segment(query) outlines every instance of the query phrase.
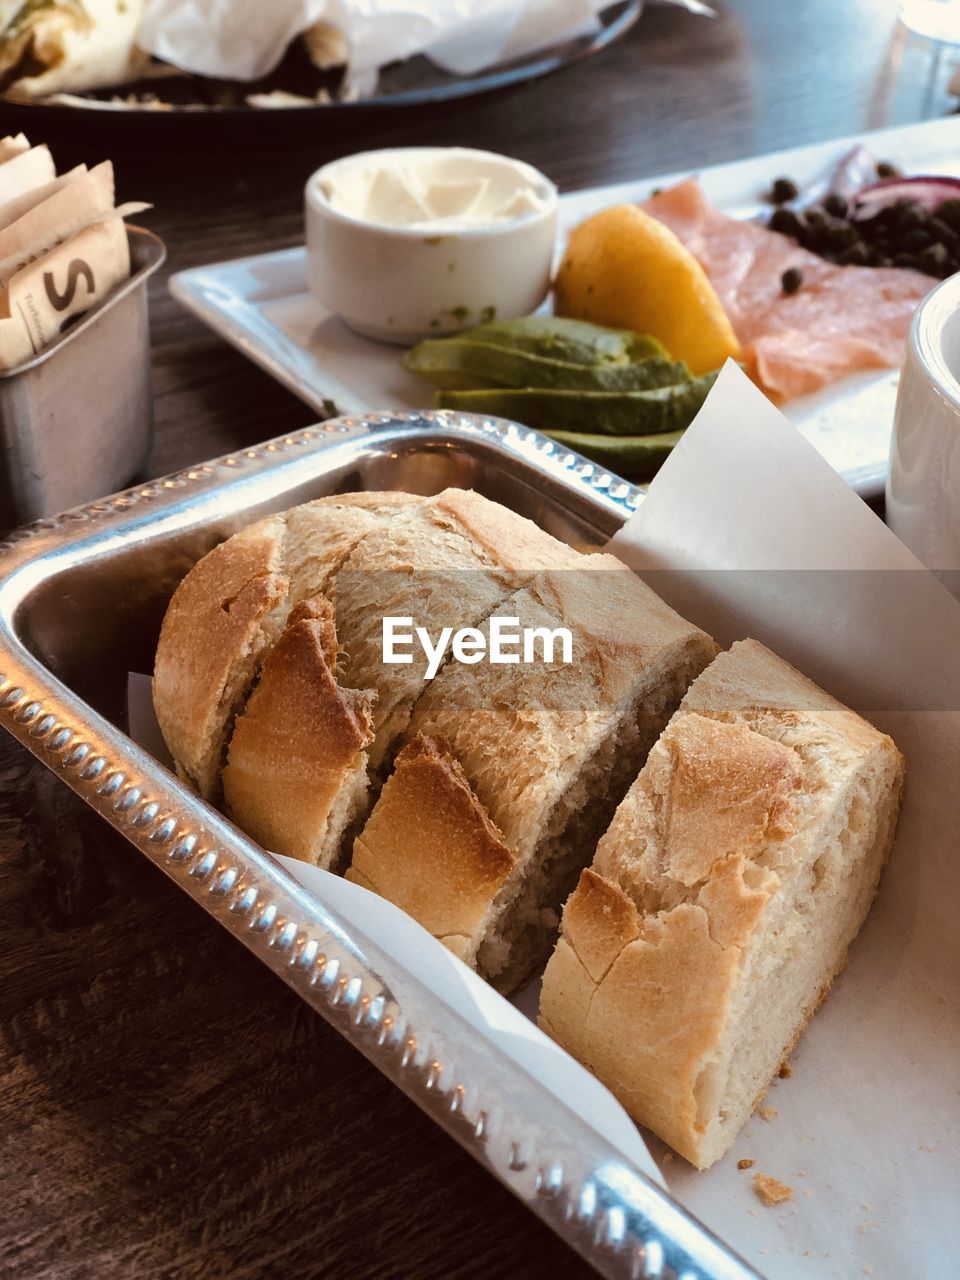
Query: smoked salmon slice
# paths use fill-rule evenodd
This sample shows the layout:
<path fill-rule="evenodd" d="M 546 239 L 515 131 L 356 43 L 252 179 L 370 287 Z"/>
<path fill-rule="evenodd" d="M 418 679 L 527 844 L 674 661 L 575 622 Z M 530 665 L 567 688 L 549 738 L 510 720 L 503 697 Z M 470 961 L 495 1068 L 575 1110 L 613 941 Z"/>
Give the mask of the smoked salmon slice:
<path fill-rule="evenodd" d="M 742 346 L 748 374 L 774 398 L 783 401 L 812 392 L 858 371 L 898 366 L 902 361 L 909 325 L 916 306 L 937 281 L 912 269 L 841 266 L 829 263 L 784 236 L 757 223 L 739 221 L 713 208 L 694 178 L 652 196 L 640 206 L 671 229 L 701 263 L 719 297 Z M 800 289 L 789 296 L 782 291 L 781 277 L 788 268 L 799 268 L 803 277 Z"/>

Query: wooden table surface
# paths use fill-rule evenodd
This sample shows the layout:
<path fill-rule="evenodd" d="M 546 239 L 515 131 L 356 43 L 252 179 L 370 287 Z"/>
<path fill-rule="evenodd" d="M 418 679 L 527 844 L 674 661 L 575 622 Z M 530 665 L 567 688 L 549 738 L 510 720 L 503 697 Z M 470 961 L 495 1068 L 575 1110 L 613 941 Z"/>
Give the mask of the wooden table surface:
<path fill-rule="evenodd" d="M 22 1277 L 531 1277 L 581 1274 L 582 1264 L 322 1022 L 22 750 L 4 737 L 0 755 L 0 1274 Z M 242 135 L 209 149 L 114 152 L 121 198 L 151 200 L 156 208 L 142 219 L 168 243 L 167 269 L 151 290 L 157 435 L 150 468 L 154 475 L 309 424 L 312 412 L 181 310 L 165 291 L 166 274 L 189 266 L 297 244 L 302 235 L 301 192 L 306 176 L 326 159 L 362 148 L 408 143 L 457 143 L 506 151 L 542 167 L 564 190 L 696 166 L 942 113 L 953 105 L 930 80 L 930 48 L 896 35 L 894 0 L 729 0 L 713 21 L 670 7 L 651 7 L 625 40 L 589 61 L 534 83 L 440 107 L 317 123 L 309 144 L 284 147 L 282 115 L 273 149 L 252 149 Z M 95 128 L 82 145 L 52 139 L 60 166 L 103 157 Z"/>

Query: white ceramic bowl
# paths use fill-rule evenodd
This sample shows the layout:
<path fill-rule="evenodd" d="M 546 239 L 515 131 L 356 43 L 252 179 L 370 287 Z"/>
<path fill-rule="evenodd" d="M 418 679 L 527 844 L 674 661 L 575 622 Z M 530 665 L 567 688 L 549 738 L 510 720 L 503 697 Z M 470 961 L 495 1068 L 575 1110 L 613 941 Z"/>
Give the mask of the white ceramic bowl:
<path fill-rule="evenodd" d="M 894 532 L 930 568 L 936 570 L 960 570 L 960 275 L 954 275 L 935 288 L 918 307 L 911 326 L 897 402 L 886 502 L 887 520 Z"/>
<path fill-rule="evenodd" d="M 359 333 L 387 342 L 409 345 L 427 336 L 441 336 L 474 326 L 486 319 L 515 317 L 536 311 L 548 293 L 556 232 L 557 190 L 537 169 L 494 153 L 456 150 L 457 155 L 468 155 L 474 164 L 519 168 L 537 198 L 537 208 L 514 219 L 449 229 L 390 225 L 363 220 L 334 207 L 325 189 L 356 166 L 369 166 L 381 159 L 428 159 L 454 154 L 450 148 L 400 148 L 352 155 L 319 169 L 307 182 L 305 196 L 309 286 L 317 300 Z"/>

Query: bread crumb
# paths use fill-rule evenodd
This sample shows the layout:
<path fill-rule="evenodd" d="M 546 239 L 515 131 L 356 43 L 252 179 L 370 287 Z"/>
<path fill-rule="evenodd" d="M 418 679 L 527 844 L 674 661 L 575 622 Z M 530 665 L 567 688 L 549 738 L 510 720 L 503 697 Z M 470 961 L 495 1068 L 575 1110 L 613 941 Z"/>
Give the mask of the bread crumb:
<path fill-rule="evenodd" d="M 765 1106 L 758 1109 L 762 1119 L 769 1122 L 779 1114 L 776 1108 L 771 1106 Z"/>
<path fill-rule="evenodd" d="M 794 1196 L 794 1190 L 773 1176 L 762 1173 L 758 1173 L 753 1176 L 754 1190 L 756 1194 L 766 1206 L 771 1207 L 792 1200 Z"/>
<path fill-rule="evenodd" d="M 738 1170 L 745 1170 L 754 1166 L 756 1160 L 750 1159 L 742 1159 L 738 1161 L 737 1166 Z"/>
<path fill-rule="evenodd" d="M 674 1153 L 671 1151 L 666 1151 L 663 1155 L 662 1160 L 663 1164 L 672 1163 L 674 1159 Z"/>
<path fill-rule="evenodd" d="M 812 1199 L 814 1194 L 812 1190 L 806 1189 L 804 1192 L 805 1197 Z"/>
<path fill-rule="evenodd" d="M 779 1078 L 784 1079 L 792 1077 L 793 1073 L 793 1069 L 789 1062 L 784 1061 L 780 1066 L 778 1074 Z"/>

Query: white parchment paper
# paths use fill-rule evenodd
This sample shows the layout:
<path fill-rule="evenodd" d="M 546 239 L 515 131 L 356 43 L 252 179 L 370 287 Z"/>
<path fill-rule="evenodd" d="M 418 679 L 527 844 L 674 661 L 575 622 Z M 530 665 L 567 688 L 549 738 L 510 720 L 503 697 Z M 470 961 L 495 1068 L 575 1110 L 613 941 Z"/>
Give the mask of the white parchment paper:
<path fill-rule="evenodd" d="M 636 514 L 610 545 L 672 603 L 725 644 L 749 634 L 766 643 L 893 736 L 907 757 L 908 785 L 898 840 L 878 897 L 840 979 L 791 1056 L 793 1074 L 770 1088 L 765 1115 L 755 1114 L 724 1161 L 700 1175 L 647 1134 L 672 1193 L 759 1269 L 776 1280 L 871 1276 L 897 1280 L 957 1274 L 960 1249 L 960 607 L 737 368 L 730 363 Z M 507 1003 L 402 913 L 363 889 L 291 859 L 283 864 L 331 910 L 369 931 L 406 966 L 576 1109 L 642 1168 L 654 1168 L 637 1131 L 612 1096 Z M 133 676 L 129 701 L 131 735 L 161 759 L 167 758 L 151 711 L 147 678 Z M 794 1188 L 794 1199 L 778 1208 L 765 1208 L 751 1189 L 753 1172 L 771 1173 Z M 755 1161 L 750 1171 L 737 1170 L 739 1158 Z"/>
<path fill-rule="evenodd" d="M 960 606 L 734 365 L 729 364 L 700 414 L 651 486 L 650 495 L 610 547 L 723 644 L 748 634 L 760 639 L 893 736 L 907 758 L 908 782 L 898 839 L 875 904 L 830 997 L 805 1032 L 792 1058 L 793 1076 L 776 1083 L 765 1100 L 778 1114 L 751 1120 L 727 1157 L 704 1175 L 677 1161 L 664 1166 L 672 1192 L 770 1277 L 918 1277 L 960 1274 Z M 754 1171 L 771 1173 L 795 1188 L 795 1200 L 776 1209 L 762 1207 L 751 1191 Z M 740 1157 L 757 1161 L 752 1171 L 737 1171 Z"/>

